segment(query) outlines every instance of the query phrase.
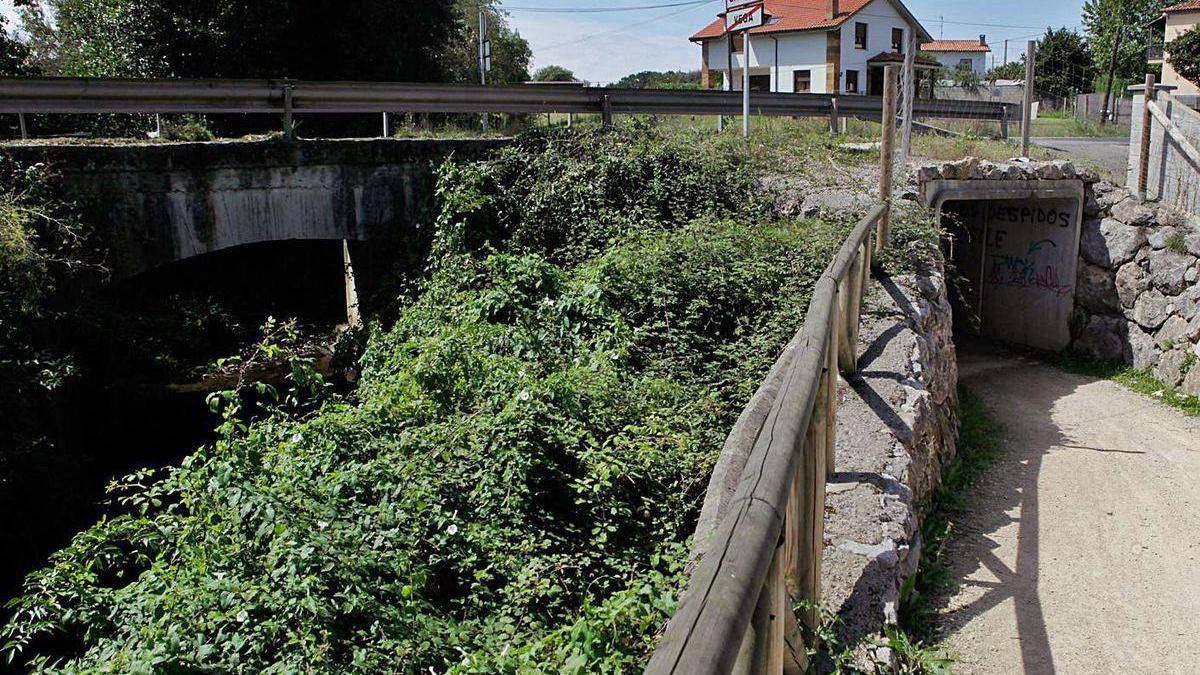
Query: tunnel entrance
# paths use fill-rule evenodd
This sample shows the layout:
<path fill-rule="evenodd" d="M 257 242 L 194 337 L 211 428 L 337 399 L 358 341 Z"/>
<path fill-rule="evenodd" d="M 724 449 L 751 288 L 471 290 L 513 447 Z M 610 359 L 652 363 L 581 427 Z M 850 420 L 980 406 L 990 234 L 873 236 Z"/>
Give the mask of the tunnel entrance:
<path fill-rule="evenodd" d="M 927 205 L 937 210 L 941 222 L 944 253 L 953 266 L 953 293 L 955 331 L 1048 351 L 1061 351 L 1070 345 L 1070 320 L 1074 301 L 1083 201 L 1083 183 L 1076 181 L 932 181 L 924 190 Z"/>

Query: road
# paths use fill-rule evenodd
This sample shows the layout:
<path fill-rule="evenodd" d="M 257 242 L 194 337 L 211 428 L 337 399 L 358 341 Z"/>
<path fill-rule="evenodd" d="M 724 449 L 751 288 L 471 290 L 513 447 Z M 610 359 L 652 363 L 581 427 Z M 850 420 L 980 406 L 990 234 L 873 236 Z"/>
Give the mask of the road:
<path fill-rule="evenodd" d="M 973 508 L 957 525 L 948 550 L 955 587 L 947 599 L 943 643 L 959 659 L 954 672 L 967 674 L 1052 673 L 1200 673 L 1200 421 L 1113 383 L 1067 373 L 1036 362 L 966 349 L 960 351 L 960 380 L 981 397 L 1006 429 L 1006 453 L 990 467 L 978 487 Z"/>
<path fill-rule="evenodd" d="M 1097 169 L 1108 179 L 1124 184 L 1128 165 L 1129 137 L 1113 137 L 1053 138 L 1042 137 L 1030 139 L 1035 144 L 1061 152 L 1080 166 L 1091 166 Z"/>

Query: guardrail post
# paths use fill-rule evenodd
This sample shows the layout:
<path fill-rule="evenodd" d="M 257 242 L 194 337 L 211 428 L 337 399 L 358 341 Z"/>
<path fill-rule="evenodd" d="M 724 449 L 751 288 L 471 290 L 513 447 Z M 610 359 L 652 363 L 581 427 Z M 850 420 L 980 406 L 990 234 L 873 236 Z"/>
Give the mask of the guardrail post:
<path fill-rule="evenodd" d="M 18 117 L 21 139 L 26 141 L 28 138 L 28 132 L 24 113 L 18 113 Z"/>
<path fill-rule="evenodd" d="M 1002 104 L 1002 113 L 1000 121 L 1000 130 L 1002 139 L 1009 139 L 1009 106 L 1006 104 Z"/>
<path fill-rule="evenodd" d="M 293 103 L 293 92 L 294 86 L 290 84 L 283 84 L 284 119 L 283 123 L 285 139 L 289 141 L 294 140 Z"/>
<path fill-rule="evenodd" d="M 388 138 L 391 136 L 390 127 L 390 113 L 386 112 L 382 112 L 382 138 Z"/>
<path fill-rule="evenodd" d="M 893 173 L 894 135 L 895 137 L 894 121 L 896 117 L 896 65 L 887 65 L 884 70 L 884 85 L 882 118 L 880 196 L 884 209 L 877 224 L 877 250 L 882 251 L 888 244 L 890 233 L 890 219 Z"/>
<path fill-rule="evenodd" d="M 830 133 L 835 135 L 839 133 L 840 122 L 839 119 L 839 96 L 833 95 L 830 100 L 831 101 L 830 122 Z"/>
<path fill-rule="evenodd" d="M 602 125 L 606 127 L 611 127 L 613 122 L 613 117 L 611 100 L 608 94 L 603 94 L 601 99 L 602 115 Z"/>
<path fill-rule="evenodd" d="M 1139 149 L 1137 192 L 1140 199 L 1145 200 L 1147 195 L 1150 147 L 1152 136 L 1152 127 L 1153 119 L 1150 106 L 1155 96 L 1155 83 L 1156 79 L 1154 74 L 1146 74 L 1145 83 L 1141 136 L 1141 145 Z"/>

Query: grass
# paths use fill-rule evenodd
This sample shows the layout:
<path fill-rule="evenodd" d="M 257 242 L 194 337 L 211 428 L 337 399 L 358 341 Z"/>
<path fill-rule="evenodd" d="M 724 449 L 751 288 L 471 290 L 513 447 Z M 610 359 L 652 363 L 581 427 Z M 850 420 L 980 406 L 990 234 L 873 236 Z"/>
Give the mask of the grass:
<path fill-rule="evenodd" d="M 1181 392 L 1155 377 L 1151 372 L 1134 368 L 1125 364 L 1100 361 L 1076 352 L 1070 352 L 1056 357 L 1054 363 L 1066 371 L 1112 381 L 1132 390 L 1156 399 L 1190 416 L 1200 416 L 1200 397 L 1194 396 Z M 1190 367 L 1197 367 L 1193 359 Z"/>

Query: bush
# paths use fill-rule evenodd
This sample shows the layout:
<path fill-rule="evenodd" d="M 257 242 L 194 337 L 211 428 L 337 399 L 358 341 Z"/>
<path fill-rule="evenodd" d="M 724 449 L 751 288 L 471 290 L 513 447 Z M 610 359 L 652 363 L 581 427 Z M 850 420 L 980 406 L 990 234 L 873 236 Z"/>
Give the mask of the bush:
<path fill-rule="evenodd" d="M 316 672 L 614 672 L 634 669 L 651 651 L 656 631 L 673 609 L 689 538 L 712 464 L 739 409 L 802 319 L 812 284 L 847 228 L 803 222 L 750 225 L 711 219 L 717 212 L 753 217 L 758 206 L 714 189 L 727 164 L 635 128 L 632 132 L 530 137 L 490 162 L 444 166 L 438 187 L 441 217 L 428 273 L 389 327 L 372 327 L 356 394 L 276 409 L 252 424 L 228 413 L 219 441 L 159 476 L 141 472 L 113 486 L 124 512 L 83 532 L 29 579 L 5 632 L 5 649 L 39 670 L 66 670 Z"/>

